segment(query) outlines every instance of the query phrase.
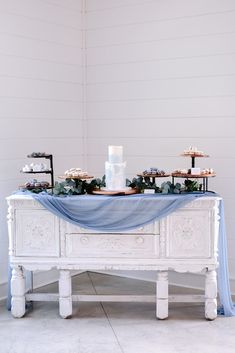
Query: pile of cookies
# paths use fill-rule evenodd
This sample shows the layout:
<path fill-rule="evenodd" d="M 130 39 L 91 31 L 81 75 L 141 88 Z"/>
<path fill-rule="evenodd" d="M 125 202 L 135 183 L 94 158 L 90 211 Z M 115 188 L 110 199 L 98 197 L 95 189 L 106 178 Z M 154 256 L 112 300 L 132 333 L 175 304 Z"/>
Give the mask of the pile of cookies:
<path fill-rule="evenodd" d="M 64 174 L 65 176 L 70 178 L 75 177 L 81 178 L 85 177 L 84 178 L 88 176 L 88 173 L 86 171 L 82 171 L 82 169 L 80 168 L 70 168 L 70 169 L 65 171 Z"/>

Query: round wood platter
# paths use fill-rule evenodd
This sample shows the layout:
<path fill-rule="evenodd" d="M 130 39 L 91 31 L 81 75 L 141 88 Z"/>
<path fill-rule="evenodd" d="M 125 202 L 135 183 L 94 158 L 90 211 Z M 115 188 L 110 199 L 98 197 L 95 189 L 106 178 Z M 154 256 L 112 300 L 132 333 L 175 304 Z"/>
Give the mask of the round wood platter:
<path fill-rule="evenodd" d="M 176 173 L 172 173 L 171 176 L 174 177 L 189 178 L 202 178 L 215 177 L 216 175 L 215 173 L 207 174 L 202 174 L 198 175 L 194 174 L 186 174 Z"/>
<path fill-rule="evenodd" d="M 92 194 L 99 195 L 129 195 L 138 193 L 138 190 L 134 188 L 129 188 L 117 190 L 105 190 L 105 188 L 100 188 L 102 189 L 94 189 L 92 192 Z"/>
<path fill-rule="evenodd" d="M 86 176 L 82 177 L 78 176 L 59 176 L 60 179 L 66 179 L 81 180 L 88 180 L 94 178 L 94 176 Z"/>
<path fill-rule="evenodd" d="M 172 175 L 170 174 L 166 174 L 162 175 L 156 174 L 146 174 L 140 173 L 136 175 L 138 176 L 145 177 L 150 177 L 157 178 L 168 177 Z"/>
<path fill-rule="evenodd" d="M 186 157 L 194 157 L 198 158 L 203 157 L 209 157 L 209 155 L 205 154 L 191 153 L 182 153 L 181 156 Z"/>
<path fill-rule="evenodd" d="M 39 186 L 35 187 L 35 186 L 30 187 L 32 186 L 27 187 L 24 185 L 20 185 L 18 186 L 20 189 L 31 190 L 39 189 L 37 190 L 41 189 L 42 190 L 51 189 L 54 187 L 50 186 L 45 187 Z"/>

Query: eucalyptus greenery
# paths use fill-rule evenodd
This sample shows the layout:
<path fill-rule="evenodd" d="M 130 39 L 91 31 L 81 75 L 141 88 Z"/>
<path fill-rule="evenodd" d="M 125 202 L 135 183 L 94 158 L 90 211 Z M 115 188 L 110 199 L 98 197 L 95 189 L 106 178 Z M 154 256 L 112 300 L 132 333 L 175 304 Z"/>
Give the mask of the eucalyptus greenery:
<path fill-rule="evenodd" d="M 201 191 L 202 189 L 202 185 L 200 182 L 199 184 L 197 180 L 192 180 L 186 179 L 184 182 L 184 191 L 186 192 Z"/>
<path fill-rule="evenodd" d="M 170 194 L 178 194 L 184 192 L 194 192 L 202 190 L 202 185 L 195 180 L 190 180 L 186 179 L 182 185 L 179 183 L 174 184 L 169 181 L 162 183 L 159 187 L 155 182 L 155 178 L 145 177 L 140 176 L 140 177 L 135 178 L 131 181 L 128 179 L 126 179 L 126 186 L 129 187 L 136 188 L 139 192 L 143 193 L 145 189 L 154 189 L 155 193 Z M 81 195 L 86 193 L 90 194 L 95 189 L 99 189 L 106 186 L 105 181 L 105 175 L 101 178 L 96 178 L 89 181 L 69 178 L 62 182 L 56 182 L 53 190 L 53 194 L 57 196 L 74 195 Z M 45 189 L 32 189 L 31 191 L 36 193 L 43 192 L 41 191 L 47 192 Z"/>
<path fill-rule="evenodd" d="M 174 194 L 178 194 L 180 193 L 182 188 L 180 183 L 173 184 L 169 181 L 165 182 L 164 181 L 161 185 L 161 192 L 164 194 L 169 194 L 167 193 Z"/>
<path fill-rule="evenodd" d="M 172 193 L 179 194 L 181 191 L 181 184 L 177 183 L 175 185 L 170 182 L 171 181 L 164 182 L 160 185 L 162 186 L 157 186 L 153 178 L 141 176 L 137 178 L 133 178 L 132 182 L 130 182 L 129 186 L 137 188 L 140 192 L 144 192 L 145 189 L 151 189 L 155 190 L 155 193 L 160 193 L 167 194 L 169 193 L 174 194 Z"/>
<path fill-rule="evenodd" d="M 85 192 L 85 188 L 84 181 L 79 180 L 75 180 L 67 179 L 65 181 L 61 182 L 56 182 L 54 187 L 53 190 L 53 194 L 56 195 L 77 195 L 84 194 Z"/>
<path fill-rule="evenodd" d="M 98 188 L 99 189 L 104 186 L 105 186 L 105 176 L 103 176 L 102 179 L 97 178 L 93 179 L 89 182 L 85 181 L 87 180 L 71 179 L 69 178 L 62 182 L 56 182 L 54 187 L 53 190 L 53 194 L 58 196 L 61 195 L 79 195 L 87 193 L 91 193 L 92 191 L 93 190 Z"/>

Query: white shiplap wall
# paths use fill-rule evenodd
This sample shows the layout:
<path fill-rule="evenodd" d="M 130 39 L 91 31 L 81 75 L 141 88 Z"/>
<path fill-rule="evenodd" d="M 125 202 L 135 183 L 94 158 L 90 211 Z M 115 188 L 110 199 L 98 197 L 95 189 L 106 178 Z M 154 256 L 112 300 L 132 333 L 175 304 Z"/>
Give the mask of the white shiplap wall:
<path fill-rule="evenodd" d="M 234 67 L 235 51 L 235 0 L 37 0 L 0 0 L 0 162 L 0 195 L 1 205 L 0 226 L 0 285 L 6 283 L 7 267 L 7 257 L 6 204 L 4 198 L 27 179 L 18 172 L 23 164 L 28 162 L 26 155 L 33 150 L 51 152 L 55 155 L 55 167 L 57 175 L 73 165 L 88 166 L 88 170 L 98 176 L 103 176 L 108 144 L 123 144 L 130 178 L 138 171 L 150 166 L 158 166 L 170 171 L 178 167 L 185 167 L 190 163 L 177 155 L 189 145 L 196 145 L 210 154 L 211 159 L 200 161 L 200 166 L 213 166 L 219 175 L 210 183 L 225 199 L 229 246 L 230 274 L 235 279 L 234 233 L 235 225 L 234 206 L 235 200 L 229 184 L 233 183 L 235 135 L 234 131 L 235 105 L 235 71 Z M 86 52 L 84 49 L 83 24 L 85 23 Z M 82 19 L 82 7 L 86 6 L 86 12 Z"/>
<path fill-rule="evenodd" d="M 35 151 L 44 151 L 55 155 L 54 165 L 57 174 L 61 174 L 67 168 L 83 164 L 83 114 L 82 35 L 81 0 L 14 0 L 10 1 L 0 0 L 0 160 L 0 198 L 1 202 L 0 231 L 0 286 L 7 282 L 7 268 L 8 244 L 6 224 L 6 206 L 5 197 L 28 179 L 19 172 L 23 164 L 31 162 L 26 157 L 28 153 Z"/>
<path fill-rule="evenodd" d="M 234 212 L 235 198 L 232 185 L 235 177 L 235 65 L 235 0 L 148 0 L 86 0 L 87 92 L 87 132 L 88 166 L 90 171 L 98 176 L 104 174 L 104 163 L 107 158 L 107 145 L 112 144 L 124 145 L 128 176 L 132 177 L 139 171 L 151 166 L 157 166 L 171 172 L 175 168 L 189 166 L 189 161 L 177 156 L 190 145 L 194 145 L 210 154 L 211 158 L 198 161 L 200 167 L 213 167 L 217 173 L 217 177 L 209 183 L 211 187 L 222 195 L 225 201 L 229 246 L 230 276 L 235 279 L 235 216 Z"/>

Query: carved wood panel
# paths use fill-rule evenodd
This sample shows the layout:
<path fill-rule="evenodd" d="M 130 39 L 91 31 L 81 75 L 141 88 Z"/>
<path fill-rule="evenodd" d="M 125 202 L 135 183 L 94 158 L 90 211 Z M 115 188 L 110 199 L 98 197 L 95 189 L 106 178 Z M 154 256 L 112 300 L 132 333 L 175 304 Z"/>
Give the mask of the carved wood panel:
<path fill-rule="evenodd" d="M 184 211 L 180 210 L 170 215 L 167 219 L 167 243 L 166 256 L 170 258 L 208 258 L 211 256 L 212 240 L 211 238 L 212 234 L 212 221 L 211 212 L 208 210 L 195 210 L 185 209 Z"/>
<path fill-rule="evenodd" d="M 16 242 L 16 256 L 59 256 L 59 235 L 58 218 L 45 210 L 16 210 L 16 235 L 17 233 Z"/>
<path fill-rule="evenodd" d="M 66 249 L 65 253 L 67 257 L 110 257 L 128 257 L 132 258 L 159 257 L 159 235 L 121 234 L 88 234 L 66 234 Z"/>

